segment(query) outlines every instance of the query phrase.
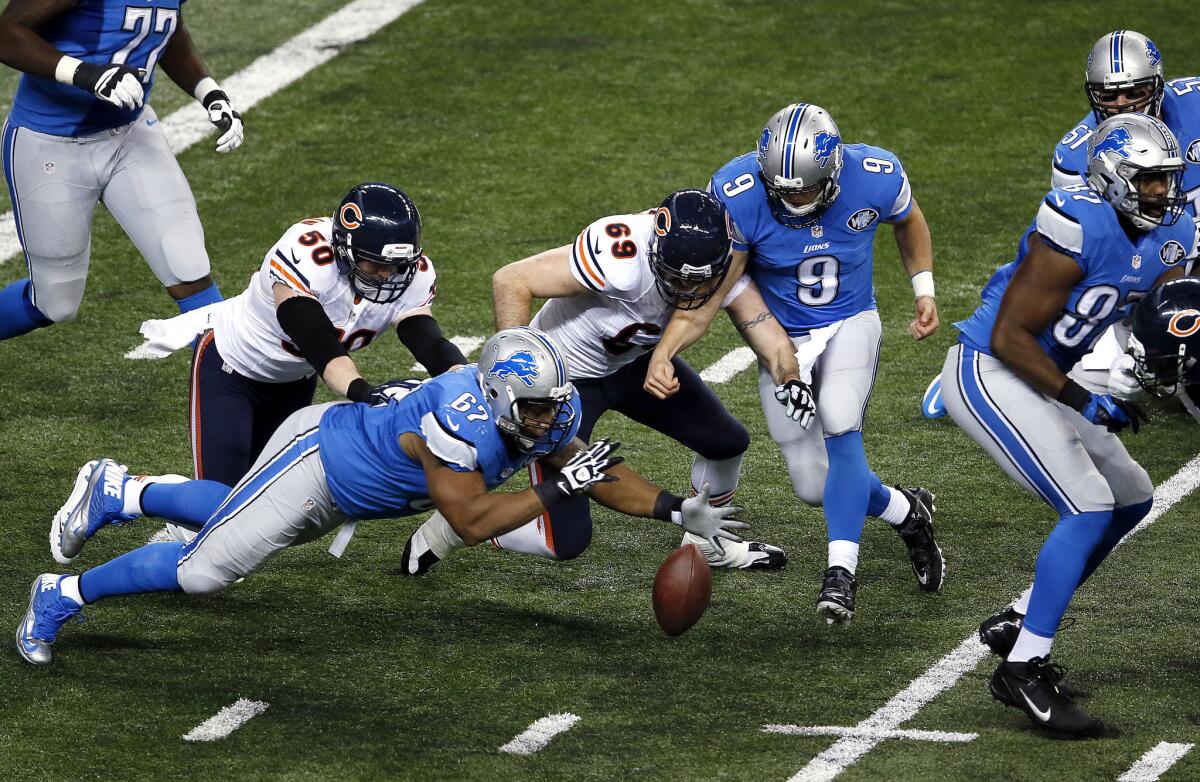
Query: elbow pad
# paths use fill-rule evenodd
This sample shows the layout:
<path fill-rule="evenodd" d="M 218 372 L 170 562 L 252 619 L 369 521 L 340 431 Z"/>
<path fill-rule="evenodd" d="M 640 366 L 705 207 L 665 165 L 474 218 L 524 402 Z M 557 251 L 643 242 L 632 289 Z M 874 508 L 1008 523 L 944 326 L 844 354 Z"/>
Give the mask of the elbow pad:
<path fill-rule="evenodd" d="M 432 377 L 443 373 L 453 366 L 468 363 L 467 359 L 453 343 L 444 336 L 436 320 L 429 315 L 422 314 L 405 318 L 398 323 L 396 329 L 398 338 L 421 365 L 425 367 Z"/>
<path fill-rule="evenodd" d="M 335 358 L 348 355 L 346 348 L 341 342 L 338 333 L 318 301 L 305 296 L 294 296 L 284 300 L 277 308 L 276 313 L 279 324 L 301 354 L 318 373 L 322 374 L 327 364 Z"/>

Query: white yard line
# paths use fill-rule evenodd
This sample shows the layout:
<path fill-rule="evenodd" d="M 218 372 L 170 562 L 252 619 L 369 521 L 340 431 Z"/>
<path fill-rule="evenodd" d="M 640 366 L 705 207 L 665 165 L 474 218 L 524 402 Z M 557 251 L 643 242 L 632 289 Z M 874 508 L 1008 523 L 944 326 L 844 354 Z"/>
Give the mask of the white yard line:
<path fill-rule="evenodd" d="M 243 113 L 301 78 L 317 67 L 333 58 L 344 48 L 371 35 L 423 1 L 421 0 L 355 0 L 282 44 L 270 53 L 259 58 L 242 70 L 220 80 L 238 109 Z M 166 117 L 162 122 L 168 140 L 177 155 L 216 131 L 199 103 L 191 103 Z M 21 252 L 12 211 L 0 215 L 0 265 Z M 250 144 L 255 143 L 253 119 L 249 121 Z M 268 143 L 264 136 L 260 143 Z"/>
<path fill-rule="evenodd" d="M 499 748 L 500 752 L 521 755 L 529 755 L 537 752 L 546 746 L 553 737 L 572 728 L 581 718 L 573 713 L 560 713 L 541 718 L 530 725 L 527 729 Z"/>
<path fill-rule="evenodd" d="M 222 709 L 216 714 L 183 736 L 183 740 L 192 742 L 203 741 L 215 741 L 225 738 L 242 725 L 254 717 L 264 712 L 268 707 L 267 703 L 259 701 L 253 701 L 243 698 L 231 705 Z"/>
<path fill-rule="evenodd" d="M 1177 743 L 1161 742 L 1149 750 L 1123 774 L 1118 778 L 1117 782 L 1152 782 L 1157 779 L 1191 750 L 1195 744 L 1187 743 Z"/>
<path fill-rule="evenodd" d="M 741 346 L 730 351 L 716 362 L 705 369 L 700 374 L 701 379 L 710 384 L 721 384 L 729 381 L 738 374 L 752 366 L 756 360 L 753 350 L 747 346 Z"/>
<path fill-rule="evenodd" d="M 895 739 L 907 739 L 948 743 L 963 743 L 972 741 L 979 737 L 977 733 L 969 733 L 905 729 L 891 730 L 878 730 L 859 727 L 825 726 L 806 726 L 767 724 L 762 727 L 762 732 L 789 735 L 816 736 L 830 736 L 864 738 L 876 740 Z"/>
<path fill-rule="evenodd" d="M 864 731 L 892 731 L 916 715 L 918 711 L 940 694 L 954 686 L 963 674 L 972 670 L 989 653 L 973 632 L 953 650 L 879 709 L 856 726 Z M 865 732 L 840 738 L 793 776 L 790 782 L 824 782 L 835 778 L 877 746 L 884 739 L 871 737 Z M 1156 489 L 1153 507 L 1144 519 L 1122 540 L 1122 544 L 1135 534 L 1156 521 L 1175 504 L 1200 486 L 1200 456 L 1196 456 Z"/>

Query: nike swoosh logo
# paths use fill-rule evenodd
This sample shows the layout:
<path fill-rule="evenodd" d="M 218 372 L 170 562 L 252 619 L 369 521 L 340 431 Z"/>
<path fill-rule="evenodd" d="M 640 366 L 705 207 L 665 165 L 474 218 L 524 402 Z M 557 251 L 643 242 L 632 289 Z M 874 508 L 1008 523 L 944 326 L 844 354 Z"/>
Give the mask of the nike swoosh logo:
<path fill-rule="evenodd" d="M 1056 193 L 1052 193 L 1056 202 L 1059 207 L 1063 207 L 1065 205 L 1065 201 Z"/>
<path fill-rule="evenodd" d="M 148 127 L 149 126 L 152 126 L 158 124 L 159 120 L 157 119 L 148 119 L 146 123 Z"/>
<path fill-rule="evenodd" d="M 1064 159 L 1061 154 L 1060 154 L 1056 152 L 1055 155 L 1055 159 L 1058 164 L 1062 164 L 1064 161 Z"/>
<path fill-rule="evenodd" d="M 1035 716 L 1044 723 L 1049 721 L 1053 709 L 1040 710 L 1036 706 L 1023 690 L 1019 690 L 1023 698 L 1028 705 Z"/>
<path fill-rule="evenodd" d="M 919 575 L 918 573 L 917 578 L 920 584 L 923 585 L 927 584 L 928 580 L 928 573 L 924 573 Z"/>
<path fill-rule="evenodd" d="M 461 428 L 452 421 L 452 420 L 448 418 L 447 423 L 451 430 L 457 432 Z"/>
<path fill-rule="evenodd" d="M 930 399 L 927 408 L 928 413 L 932 415 L 938 412 L 941 408 L 941 390 L 939 389 Z"/>

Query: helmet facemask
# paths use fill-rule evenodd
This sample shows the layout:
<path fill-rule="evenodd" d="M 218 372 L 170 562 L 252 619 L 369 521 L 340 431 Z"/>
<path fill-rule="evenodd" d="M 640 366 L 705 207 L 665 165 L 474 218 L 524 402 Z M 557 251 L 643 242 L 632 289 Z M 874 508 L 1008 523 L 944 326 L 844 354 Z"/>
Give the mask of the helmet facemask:
<path fill-rule="evenodd" d="M 1145 113 L 1155 117 L 1161 117 L 1161 107 L 1164 96 L 1164 80 L 1159 75 L 1149 78 L 1123 82 L 1118 79 L 1107 79 L 1107 83 L 1085 82 L 1085 90 L 1095 118 L 1098 124 L 1109 117 L 1124 113 Z M 1135 93 L 1128 102 L 1118 106 L 1113 105 L 1121 94 Z"/>
<path fill-rule="evenodd" d="M 834 202 L 840 193 L 839 179 L 842 166 L 842 151 L 839 145 L 834 158 L 833 168 L 828 176 L 811 185 L 803 185 L 794 181 L 790 182 L 777 176 L 772 183 L 760 169 L 759 176 L 767 193 L 769 205 L 775 218 L 784 225 L 791 228 L 806 228 L 818 222 L 822 215 Z M 809 196 L 813 199 L 797 205 L 789 202 L 785 197 L 796 195 Z"/>
<path fill-rule="evenodd" d="M 1144 231 L 1175 224 L 1182 214 L 1186 202 L 1182 186 L 1183 166 L 1163 166 L 1151 168 L 1143 168 L 1131 163 L 1125 162 L 1116 165 L 1116 174 L 1124 186 L 1124 193 L 1114 205 L 1117 211 L 1126 217 L 1137 228 Z M 1153 187 L 1152 181 L 1164 179 L 1167 184 L 1164 195 L 1156 195 L 1142 190 Z"/>
<path fill-rule="evenodd" d="M 577 412 L 572 401 L 575 391 L 573 385 L 569 383 L 555 389 L 550 398 L 515 398 L 510 389 L 504 388 L 509 398 L 506 402 L 507 412 L 497 416 L 497 426 L 521 453 L 537 457 L 545 456 L 556 451 L 571 432 Z M 499 398 L 500 392 L 493 388 L 488 392 Z"/>
<path fill-rule="evenodd" d="M 648 251 L 649 262 L 659 291 L 662 297 L 680 310 L 692 310 L 704 306 L 720 288 L 726 277 L 731 263 L 732 252 L 728 251 L 722 256 L 703 266 L 684 264 L 678 269 L 673 267 L 662 258 L 659 242 L 654 241 Z"/>
<path fill-rule="evenodd" d="M 390 303 L 399 299 L 411 284 L 417 272 L 422 253 L 421 248 L 406 244 L 395 244 L 383 246 L 381 254 L 353 248 L 350 232 L 334 227 L 334 252 L 339 272 L 347 277 L 355 294 L 375 303 Z M 362 261 L 390 269 L 390 274 L 386 279 L 361 267 Z"/>
<path fill-rule="evenodd" d="M 1157 399 L 1164 400 L 1175 396 L 1185 376 L 1197 363 L 1197 356 L 1187 356 L 1187 346 L 1185 342 L 1178 345 L 1178 352 L 1174 354 L 1148 357 L 1144 346 L 1135 335 L 1130 334 L 1127 351 L 1134 360 L 1133 374 L 1140 386 L 1149 394 Z"/>

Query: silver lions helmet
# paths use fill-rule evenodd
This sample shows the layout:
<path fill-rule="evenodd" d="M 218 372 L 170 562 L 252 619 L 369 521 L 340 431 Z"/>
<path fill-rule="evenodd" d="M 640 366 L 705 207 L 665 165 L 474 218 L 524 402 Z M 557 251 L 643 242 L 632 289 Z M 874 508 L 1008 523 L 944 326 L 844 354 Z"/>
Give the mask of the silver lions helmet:
<path fill-rule="evenodd" d="M 769 119 L 762 132 L 757 149 L 760 178 L 767 192 L 770 207 L 778 222 L 793 228 L 803 228 L 814 224 L 840 193 L 839 179 L 843 164 L 843 154 L 840 131 L 825 109 L 810 104 L 796 103 L 782 109 Z"/>
<path fill-rule="evenodd" d="M 528 327 L 516 327 L 497 332 L 484 343 L 478 363 L 478 379 L 498 427 L 519 451 L 534 456 L 543 456 L 553 452 L 574 434 L 580 407 L 578 394 L 570 381 L 566 362 L 559 350 L 544 332 Z"/>
<path fill-rule="evenodd" d="M 1088 57 L 1085 78 L 1085 88 L 1097 122 L 1119 113 L 1141 112 L 1159 116 L 1164 93 L 1164 82 L 1161 54 L 1152 40 L 1135 31 L 1118 30 L 1101 37 L 1094 45 Z"/>
<path fill-rule="evenodd" d="M 1185 201 L 1182 185 L 1184 164 L 1176 138 L 1162 122 L 1146 114 L 1120 114 L 1103 121 L 1089 139 L 1087 176 L 1088 184 L 1097 191 L 1138 229 L 1144 231 L 1175 223 L 1182 213 Z"/>

